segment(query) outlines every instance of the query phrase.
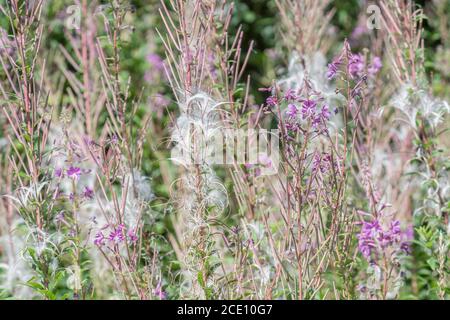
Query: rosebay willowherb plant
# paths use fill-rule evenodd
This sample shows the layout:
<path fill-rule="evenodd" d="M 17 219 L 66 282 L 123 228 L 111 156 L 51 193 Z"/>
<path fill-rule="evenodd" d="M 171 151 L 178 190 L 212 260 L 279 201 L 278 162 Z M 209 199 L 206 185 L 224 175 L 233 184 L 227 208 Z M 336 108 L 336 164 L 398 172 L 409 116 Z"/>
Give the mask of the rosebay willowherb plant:
<path fill-rule="evenodd" d="M 220 260 L 216 253 L 215 243 L 211 223 L 212 219 L 225 210 L 227 203 L 225 188 L 217 177 L 212 166 L 205 157 L 204 153 L 207 146 L 222 127 L 220 115 L 220 109 L 226 101 L 217 101 L 210 87 L 214 73 L 213 66 L 208 66 L 212 52 L 212 26 L 216 21 L 216 4 L 212 3 L 172 1 L 170 11 L 162 1 L 163 9 L 161 13 L 168 35 L 162 36 L 168 62 L 168 75 L 179 109 L 180 115 L 173 125 L 171 141 L 175 144 L 172 153 L 172 159 L 183 166 L 181 176 L 176 182 L 177 195 L 173 198 L 180 214 L 179 218 L 178 240 L 183 256 L 179 257 L 183 263 L 183 284 L 179 293 L 183 296 L 187 294 L 200 298 L 212 298 L 218 295 L 216 268 L 220 265 Z"/>
<path fill-rule="evenodd" d="M 0 299 L 299 299 L 449 299 L 450 142 L 449 137 L 449 7 L 446 1 L 419 1 L 422 7 L 411 0 L 352 1 L 312 0 L 229 0 L 75 1 L 11 0 L 0 3 Z"/>
<path fill-rule="evenodd" d="M 24 271 L 19 270 L 10 289 L 12 293 L 21 281 L 45 297 L 50 298 L 56 297 L 52 291 L 56 287 L 61 276 L 61 269 L 57 259 L 65 253 L 72 257 L 76 265 L 78 249 L 67 244 L 71 236 L 59 229 L 54 224 L 57 210 L 55 206 L 55 191 L 51 186 L 49 179 L 50 172 L 46 168 L 47 157 L 45 148 L 49 135 L 52 107 L 48 105 L 48 96 L 42 86 L 44 79 L 38 60 L 43 34 L 43 26 L 41 22 L 43 2 L 39 1 L 25 4 L 18 1 L 12 1 L 0 9 L 9 19 L 9 27 L 13 35 L 11 40 L 7 33 L 1 44 L 9 48 L 2 53 L 2 63 L 7 81 L 2 83 L 1 89 L 4 103 L 1 108 L 9 126 L 5 128 L 5 138 L 12 147 L 9 159 L 11 172 L 15 178 L 10 183 L 11 192 L 6 196 L 4 208 L 10 212 L 10 227 L 8 231 L 10 237 L 20 237 L 16 248 L 10 246 L 11 254 L 7 260 L 8 268 L 13 269 L 25 262 L 29 274 L 26 280 L 19 275 Z M 13 215 L 12 207 L 19 213 L 20 218 Z M 18 262 L 18 258 L 25 260 Z"/>
<path fill-rule="evenodd" d="M 422 250 L 429 258 L 427 262 L 428 267 L 432 272 L 432 276 L 421 278 L 421 285 L 425 285 L 430 292 L 441 299 L 445 299 L 447 295 L 447 276 L 444 270 L 448 269 L 449 241 L 449 232 L 448 206 L 450 199 L 448 183 L 449 174 L 448 157 L 436 141 L 439 135 L 439 125 L 450 111 L 450 105 L 444 100 L 434 97 L 430 91 L 429 82 L 424 71 L 424 53 L 422 33 L 423 13 L 420 9 L 414 8 L 413 4 L 405 1 L 383 3 L 384 22 L 388 30 L 389 38 L 388 48 L 391 53 L 391 59 L 394 66 L 393 71 L 400 86 L 399 93 L 391 100 L 391 105 L 400 111 L 413 135 L 414 154 L 411 158 L 411 174 L 417 177 L 418 191 L 420 195 L 415 200 L 416 231 L 419 237 L 418 244 L 418 252 Z M 398 20 L 400 9 L 407 13 L 403 20 Z"/>

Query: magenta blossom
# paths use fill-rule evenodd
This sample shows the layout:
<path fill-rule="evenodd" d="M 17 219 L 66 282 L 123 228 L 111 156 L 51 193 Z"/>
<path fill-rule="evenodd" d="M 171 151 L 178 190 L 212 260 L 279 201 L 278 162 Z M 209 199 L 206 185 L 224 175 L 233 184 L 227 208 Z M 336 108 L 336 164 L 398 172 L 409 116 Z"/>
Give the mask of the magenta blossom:
<path fill-rule="evenodd" d="M 326 153 L 322 155 L 318 153 L 317 152 L 314 156 L 312 164 L 312 172 L 316 172 L 320 171 L 321 173 L 325 173 L 329 171 L 332 167 L 332 162 L 331 155 Z"/>
<path fill-rule="evenodd" d="M 327 121 L 329 120 L 331 116 L 331 111 L 330 113 L 328 105 L 323 105 L 321 112 L 321 115 L 323 119 Z"/>
<path fill-rule="evenodd" d="M 311 116 L 315 114 L 317 103 L 316 101 L 307 99 L 303 102 L 301 111 L 303 120 L 304 119 L 308 119 Z"/>
<path fill-rule="evenodd" d="M 63 170 L 62 168 L 59 168 L 55 169 L 54 173 L 55 177 L 59 178 L 63 177 L 64 173 L 63 174 Z"/>
<path fill-rule="evenodd" d="M 329 64 L 328 63 L 327 78 L 329 80 L 331 80 L 335 78 L 339 69 L 340 63 L 340 61 L 339 60 L 335 60 L 335 61 Z"/>
<path fill-rule="evenodd" d="M 401 249 L 404 253 L 409 254 L 411 253 L 411 245 L 414 238 L 414 230 L 412 226 L 409 226 L 402 232 L 400 237 L 401 245 Z"/>
<path fill-rule="evenodd" d="M 372 64 L 368 67 L 368 71 L 369 75 L 373 76 L 375 75 L 381 70 L 382 66 L 382 62 L 380 58 L 376 56 L 372 60 Z"/>
<path fill-rule="evenodd" d="M 289 101 L 293 100 L 297 100 L 297 95 L 296 95 L 294 90 L 292 89 L 288 89 L 284 96 L 284 99 Z"/>
<path fill-rule="evenodd" d="M 154 53 L 150 53 L 147 57 L 147 61 L 148 61 L 150 65 L 150 69 L 146 72 L 144 77 L 147 82 L 153 82 L 164 77 L 165 75 L 165 66 L 164 61 L 159 55 Z"/>
<path fill-rule="evenodd" d="M 165 300 L 167 297 L 167 295 L 162 289 L 161 281 L 160 283 L 159 281 L 156 287 L 153 291 L 153 295 L 157 296 L 160 300 Z"/>
<path fill-rule="evenodd" d="M 358 246 L 359 250 L 366 259 L 369 260 L 373 257 L 378 257 L 385 250 L 389 249 L 400 252 L 408 252 L 405 248 L 409 248 L 409 244 L 411 240 L 407 233 L 401 230 L 399 221 L 397 220 L 392 221 L 388 227 L 383 227 L 377 218 L 369 222 L 363 221 L 361 231 L 358 237 Z"/>
<path fill-rule="evenodd" d="M 100 231 L 95 235 L 94 244 L 98 246 L 103 246 L 105 243 L 106 238 L 105 238 L 104 234 Z"/>
<path fill-rule="evenodd" d="M 349 64 L 348 69 L 349 67 L 349 72 L 352 77 L 361 76 L 364 70 L 365 66 L 365 60 L 363 55 L 359 54 L 352 54 L 350 58 Z"/>
<path fill-rule="evenodd" d="M 292 118 L 295 118 L 297 115 L 299 111 L 297 108 L 297 106 L 293 104 L 289 104 L 287 107 L 286 115 Z"/>
<path fill-rule="evenodd" d="M 74 180 L 78 180 L 80 178 L 81 174 L 81 169 L 77 167 L 73 167 L 71 166 L 67 171 L 67 176 L 72 179 Z"/>
<path fill-rule="evenodd" d="M 375 220 L 371 222 L 364 222 L 360 233 L 358 236 L 359 243 L 358 248 L 365 258 L 369 260 L 372 254 L 372 253 L 376 253 L 376 247 L 377 247 L 376 243 L 382 234 L 382 229 L 378 221 L 379 220 Z"/>
<path fill-rule="evenodd" d="M 321 111 L 315 114 L 314 113 L 312 124 L 315 129 L 320 129 L 327 130 L 327 126 L 326 124 L 329 120 L 331 116 L 328 105 L 323 105 Z"/>
<path fill-rule="evenodd" d="M 155 53 L 151 53 L 147 56 L 147 60 L 152 67 L 153 68 L 156 70 L 161 72 L 164 71 L 164 63 L 163 59 L 157 54 Z"/>
<path fill-rule="evenodd" d="M 276 96 L 271 96 L 266 99 L 266 104 L 271 107 L 273 107 L 277 105 L 278 104 L 278 100 Z"/>
<path fill-rule="evenodd" d="M 124 232 L 125 226 L 122 224 L 119 225 L 119 226 L 112 231 L 109 235 L 108 239 L 114 243 L 117 244 L 123 242 L 125 239 Z"/>
<path fill-rule="evenodd" d="M 83 194 L 84 198 L 89 199 L 93 199 L 94 195 L 94 193 L 93 189 L 90 188 L 86 186 L 84 189 Z"/>
<path fill-rule="evenodd" d="M 128 238 L 130 242 L 135 243 L 138 241 L 138 238 L 134 231 L 131 229 L 129 229 L 127 233 Z"/>

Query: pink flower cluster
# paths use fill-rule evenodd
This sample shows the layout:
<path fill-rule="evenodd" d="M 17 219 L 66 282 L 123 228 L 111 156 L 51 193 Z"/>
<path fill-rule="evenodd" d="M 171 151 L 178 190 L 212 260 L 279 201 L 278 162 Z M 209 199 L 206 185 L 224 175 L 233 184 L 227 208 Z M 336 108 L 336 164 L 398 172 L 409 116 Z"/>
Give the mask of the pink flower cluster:
<path fill-rule="evenodd" d="M 360 234 L 358 236 L 358 247 L 363 256 L 369 261 L 373 258 L 379 257 L 382 253 L 384 251 L 388 249 L 395 251 L 408 253 L 409 251 L 411 239 L 413 238 L 413 233 L 412 228 L 402 232 L 400 225 L 400 221 L 396 220 L 392 221 L 388 227 L 383 226 L 378 219 L 374 219 L 369 222 L 363 222 Z"/>
<path fill-rule="evenodd" d="M 62 168 L 56 168 L 54 171 L 54 175 L 57 179 L 61 179 L 67 176 L 67 178 L 71 179 L 74 181 L 78 181 L 82 175 L 82 174 L 86 174 L 90 172 L 90 170 L 84 170 L 78 167 L 71 166 L 66 170 Z M 94 191 L 91 187 L 85 186 L 83 190 L 79 195 L 82 199 L 87 200 L 92 200 L 94 197 Z M 72 193 L 69 194 L 69 198 L 72 202 L 75 199 L 78 194 Z M 58 193 L 58 196 L 61 196 L 61 193 Z"/>
<path fill-rule="evenodd" d="M 163 59 L 158 54 L 154 53 L 151 53 L 147 55 L 147 59 L 146 59 L 150 66 L 150 69 L 146 72 L 144 77 L 147 82 L 150 83 L 158 81 L 159 79 L 163 79 L 165 76 L 165 64 Z"/>
<path fill-rule="evenodd" d="M 290 132 L 298 130 L 300 128 L 299 123 L 300 118 L 306 121 L 310 121 L 313 128 L 319 131 L 326 130 L 327 126 L 327 123 L 330 119 L 332 115 L 327 104 L 323 104 L 320 107 L 320 99 L 307 99 L 297 98 L 297 99 L 288 104 L 286 114 L 287 117 L 286 122 L 286 129 Z"/>
<path fill-rule="evenodd" d="M 376 56 L 372 58 L 372 62 L 368 63 L 365 56 L 360 53 L 356 54 L 349 53 L 348 71 L 352 78 L 363 77 L 366 73 L 370 77 L 374 77 L 381 70 L 382 66 L 382 62 L 380 58 Z M 328 65 L 327 76 L 329 80 L 333 79 L 336 77 L 340 67 L 343 63 L 341 54 L 341 56 Z"/>
<path fill-rule="evenodd" d="M 94 244 L 100 247 L 106 245 L 107 242 L 113 247 L 124 242 L 126 238 L 132 243 L 136 243 L 138 239 L 136 234 L 134 230 L 130 228 L 127 230 L 124 224 L 120 224 L 116 227 L 112 228 L 107 237 L 104 235 L 103 231 L 98 231 L 95 236 L 94 240 Z M 110 226 L 107 226 L 102 229 L 105 230 Z"/>
<path fill-rule="evenodd" d="M 332 167 L 333 162 L 330 154 L 328 153 L 321 154 L 317 152 L 314 156 L 312 164 L 312 168 L 313 172 L 317 172 L 320 171 L 321 173 L 325 173 L 329 171 Z"/>

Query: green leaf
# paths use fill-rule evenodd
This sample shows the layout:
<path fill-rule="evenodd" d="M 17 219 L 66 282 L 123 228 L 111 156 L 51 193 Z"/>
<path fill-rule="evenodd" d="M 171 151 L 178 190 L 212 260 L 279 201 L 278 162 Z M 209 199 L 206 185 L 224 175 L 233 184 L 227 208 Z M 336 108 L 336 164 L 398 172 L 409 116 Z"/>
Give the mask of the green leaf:
<path fill-rule="evenodd" d="M 431 269 L 434 271 L 436 270 L 438 266 L 438 262 L 436 258 L 432 257 L 428 259 L 427 262 Z"/>

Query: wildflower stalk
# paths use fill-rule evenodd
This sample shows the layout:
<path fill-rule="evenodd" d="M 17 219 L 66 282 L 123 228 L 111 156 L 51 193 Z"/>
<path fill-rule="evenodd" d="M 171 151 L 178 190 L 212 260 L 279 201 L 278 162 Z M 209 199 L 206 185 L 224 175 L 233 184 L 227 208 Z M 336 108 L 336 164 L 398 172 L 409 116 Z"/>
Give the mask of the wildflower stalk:
<path fill-rule="evenodd" d="M 43 31 L 41 16 L 43 9 L 43 1 L 35 1 L 31 3 L 23 3 L 19 1 L 9 1 L 6 8 L 0 7 L 1 11 L 8 16 L 14 39 L 14 47 L 6 57 L 2 56 L 2 65 L 12 67 L 6 69 L 9 89 L 0 84 L 0 89 L 6 104 L 2 106 L 2 111 L 11 127 L 6 136 L 14 150 L 14 155 L 10 159 L 17 182 L 14 186 L 16 190 L 16 197 L 9 196 L 15 202 L 15 207 L 24 220 L 28 233 L 33 243 L 24 248 L 32 262 L 38 276 L 34 290 L 41 287 L 44 296 L 48 298 L 54 297 L 51 288 L 55 283 L 54 273 L 50 269 L 50 263 L 55 254 L 52 250 L 46 251 L 47 233 L 51 232 L 51 221 L 53 212 L 47 210 L 53 193 L 45 179 L 44 161 L 49 128 L 51 122 L 46 115 L 49 109 L 46 98 L 47 94 L 42 89 L 43 78 L 38 76 L 39 55 Z"/>
<path fill-rule="evenodd" d="M 229 48 L 220 49 L 228 42 L 227 30 L 230 18 L 229 11 L 224 10 L 226 2 L 211 3 L 174 1 L 170 5 L 170 11 L 162 1 L 161 15 L 167 32 L 165 36 L 160 34 L 165 47 L 168 64 L 167 69 L 170 82 L 180 110 L 180 115 L 174 124 L 172 139 L 176 144 L 172 152 L 172 158 L 183 167 L 178 186 L 179 195 L 176 199 L 182 220 L 191 230 L 180 231 L 179 240 L 184 243 L 182 260 L 186 269 L 186 282 L 198 297 L 211 298 L 219 296 L 221 288 L 214 288 L 217 270 L 220 263 L 215 252 L 218 244 L 213 235 L 215 227 L 210 224 L 225 210 L 227 203 L 226 191 L 216 176 L 212 166 L 205 156 L 205 147 L 213 145 L 214 136 L 226 128 L 227 121 L 222 110 L 226 105 L 230 105 L 231 113 L 236 116 L 237 110 L 233 100 L 233 91 L 240 72 L 239 61 L 231 55 L 240 56 L 240 39 L 236 38 L 232 47 L 237 51 L 231 52 Z M 219 58 L 225 69 L 231 72 L 231 76 L 222 74 L 223 78 L 215 79 L 213 65 L 206 65 L 209 56 Z M 224 22 L 224 29 L 219 30 L 216 25 Z M 224 90 L 214 90 L 217 82 Z"/>
<path fill-rule="evenodd" d="M 431 255 L 429 266 L 438 276 L 437 284 L 438 292 L 442 292 L 439 285 L 445 281 L 447 271 L 444 272 L 431 261 L 436 261 L 436 265 L 441 265 L 443 255 L 448 257 L 449 240 L 448 236 L 448 204 L 450 200 L 444 191 L 446 187 L 449 174 L 447 162 L 439 151 L 439 147 L 436 143 L 438 135 L 437 127 L 444 115 L 450 111 L 448 103 L 432 97 L 428 80 L 424 68 L 424 44 L 422 36 L 423 14 L 422 9 L 416 9 L 414 1 L 382 1 L 383 21 L 388 31 L 388 37 L 387 42 L 394 74 L 400 87 L 399 96 L 390 103 L 401 111 L 403 115 L 407 117 L 410 128 L 415 137 L 414 143 L 416 156 L 410 162 L 416 166 L 423 193 L 420 208 L 415 214 L 420 220 L 417 230 L 422 241 L 430 236 L 433 243 L 431 247 L 423 242 L 419 242 L 421 249 Z M 430 226 L 437 227 L 434 234 L 429 234 Z M 433 285 L 435 279 L 429 278 L 425 280 Z M 426 173 L 420 175 L 421 170 Z M 442 298 L 443 294 L 437 293 Z"/>

